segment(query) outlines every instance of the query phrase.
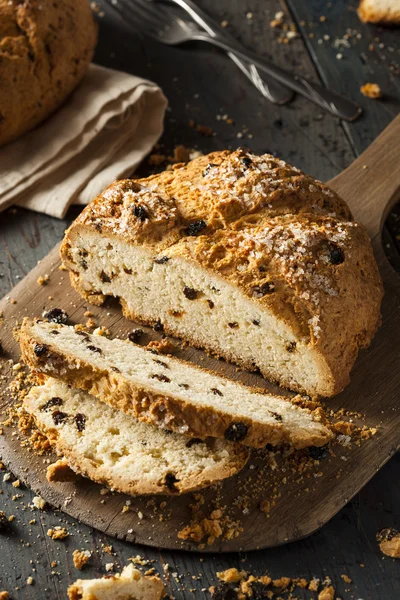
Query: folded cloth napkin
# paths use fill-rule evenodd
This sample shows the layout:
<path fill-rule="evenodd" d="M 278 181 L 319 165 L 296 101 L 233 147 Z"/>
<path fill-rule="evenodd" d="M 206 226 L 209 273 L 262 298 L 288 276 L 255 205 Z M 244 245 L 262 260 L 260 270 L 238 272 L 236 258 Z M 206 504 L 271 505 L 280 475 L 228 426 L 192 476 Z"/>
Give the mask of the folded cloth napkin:
<path fill-rule="evenodd" d="M 162 132 L 167 101 L 162 92 L 155 84 L 134 76 L 95 65 L 91 65 L 83 81 L 67 101 L 56 113 L 34 130 L 0 149 L 0 211 L 12 203 L 62 219 L 71 204 L 86 204 L 116 179 L 129 176 L 158 140 Z"/>

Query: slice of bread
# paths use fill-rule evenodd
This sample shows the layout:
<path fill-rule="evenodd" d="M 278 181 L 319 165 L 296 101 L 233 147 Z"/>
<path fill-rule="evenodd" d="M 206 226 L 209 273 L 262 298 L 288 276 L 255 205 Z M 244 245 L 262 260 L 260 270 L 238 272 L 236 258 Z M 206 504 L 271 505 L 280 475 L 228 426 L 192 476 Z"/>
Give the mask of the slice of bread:
<path fill-rule="evenodd" d="M 126 340 L 112 339 L 77 331 L 70 326 L 41 321 L 33 322 L 25 318 L 21 328 L 20 341 L 23 357 L 27 364 L 39 372 L 61 379 L 74 386 L 86 390 L 99 399 L 143 421 L 187 435 L 203 438 L 207 436 L 225 438 L 231 441 L 239 441 L 252 447 L 263 447 L 268 443 L 276 445 L 287 442 L 298 448 L 325 445 L 332 436 L 329 430 L 310 413 L 285 398 L 250 388 L 173 357 L 156 355 L 152 351 Z"/>
<path fill-rule="evenodd" d="M 70 387 L 62 381 L 48 378 L 44 385 L 32 388 L 24 400 L 24 409 L 32 415 L 39 430 L 44 434 L 73 471 L 120 492 L 132 495 L 151 494 L 174 495 L 200 489 L 236 474 L 247 463 L 248 451 L 244 446 L 215 438 L 193 439 L 148 425 L 106 405 L 87 393 Z"/>
<path fill-rule="evenodd" d="M 395 24 L 400 24 L 400 0 L 361 0 L 358 10 L 359 17 L 364 22 Z"/>
<path fill-rule="evenodd" d="M 68 594 L 69 600 L 161 600 L 164 596 L 166 592 L 163 584 L 159 577 L 155 576 L 145 576 L 130 563 L 118 574 L 97 579 L 79 579 L 68 588 Z"/>
<path fill-rule="evenodd" d="M 379 324 L 382 286 L 368 235 L 363 226 L 353 221 L 348 206 L 328 187 L 281 160 L 268 155 L 257 156 L 243 148 L 233 152 L 216 152 L 147 179 L 115 182 L 87 206 L 67 231 L 61 249 L 62 262 L 70 272 L 72 284 L 87 301 L 100 305 L 108 295 L 119 298 L 125 317 L 163 328 L 165 332 L 216 354 L 249 370 L 260 370 L 263 376 L 287 388 L 314 396 L 331 396 L 341 391 L 349 381 L 349 373 L 360 349 L 369 346 Z"/>

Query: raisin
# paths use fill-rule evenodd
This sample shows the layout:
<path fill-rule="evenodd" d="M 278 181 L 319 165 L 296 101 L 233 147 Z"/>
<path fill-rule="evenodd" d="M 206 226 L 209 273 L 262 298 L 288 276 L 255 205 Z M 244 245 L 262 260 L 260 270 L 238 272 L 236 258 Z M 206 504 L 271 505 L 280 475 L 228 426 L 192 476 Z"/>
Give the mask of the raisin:
<path fill-rule="evenodd" d="M 44 344 L 35 344 L 34 349 L 34 351 L 35 355 L 39 357 L 42 356 L 47 353 L 49 347 Z"/>
<path fill-rule="evenodd" d="M 273 293 L 275 288 L 274 284 L 272 282 L 268 282 L 259 286 L 255 286 L 252 291 L 252 293 L 253 297 L 260 298 L 266 295 Z"/>
<path fill-rule="evenodd" d="M 117 373 L 120 373 L 121 372 L 120 369 L 114 366 L 111 366 L 111 370 Z"/>
<path fill-rule="evenodd" d="M 236 322 L 232 322 L 228 323 L 228 326 L 232 329 L 240 327 L 238 326 L 240 325 Z"/>
<path fill-rule="evenodd" d="M 248 427 L 244 423 L 240 422 L 236 422 L 231 424 L 225 432 L 224 436 L 227 440 L 236 442 L 244 440 L 248 432 Z"/>
<path fill-rule="evenodd" d="M 6 530 L 9 526 L 9 522 L 6 515 L 3 511 L 0 511 L 0 531 L 2 531 Z"/>
<path fill-rule="evenodd" d="M 50 399 L 39 409 L 42 411 L 46 411 L 50 408 L 56 406 L 60 406 L 63 404 L 63 400 L 61 398 L 57 397 L 54 397 Z"/>
<path fill-rule="evenodd" d="M 238 592 L 235 588 L 235 584 L 228 583 L 224 582 L 225 583 L 220 583 L 214 587 L 211 596 L 213 600 L 238 600 Z"/>
<path fill-rule="evenodd" d="M 202 440 L 198 438 L 192 438 L 186 443 L 186 447 L 189 448 L 190 448 L 194 445 L 196 445 L 204 442 Z"/>
<path fill-rule="evenodd" d="M 126 274 L 130 275 L 132 274 L 132 270 L 128 268 L 125 266 L 124 265 L 123 270 Z"/>
<path fill-rule="evenodd" d="M 163 374 L 153 374 L 150 376 L 152 379 L 156 379 L 160 381 L 161 382 L 165 382 L 169 383 L 171 381 L 168 377 Z"/>
<path fill-rule="evenodd" d="M 162 431 L 167 435 L 172 435 L 173 432 L 171 431 L 173 430 L 165 429 Z"/>
<path fill-rule="evenodd" d="M 243 166 L 247 169 L 252 165 L 252 161 L 249 156 L 245 156 L 240 159 Z"/>
<path fill-rule="evenodd" d="M 81 413 L 79 413 L 75 415 L 74 420 L 78 431 L 80 432 L 84 431 L 86 425 L 86 421 L 87 417 L 83 414 Z"/>
<path fill-rule="evenodd" d="M 100 273 L 99 277 L 102 282 L 105 283 L 110 283 L 111 281 L 111 280 L 110 276 L 105 273 L 103 269 Z"/>
<path fill-rule="evenodd" d="M 186 229 L 186 235 L 191 236 L 195 236 L 199 233 L 205 228 L 208 226 L 204 220 L 199 220 L 190 224 Z"/>
<path fill-rule="evenodd" d="M 88 332 L 83 331 L 75 330 L 75 334 L 83 337 L 87 338 L 89 337 L 87 333 Z"/>
<path fill-rule="evenodd" d="M 167 473 L 165 479 L 165 484 L 168 489 L 175 491 L 177 491 L 175 487 L 175 484 L 179 481 L 173 473 Z"/>
<path fill-rule="evenodd" d="M 217 164 L 213 163 L 208 163 L 203 172 L 203 177 L 207 176 L 211 168 L 218 166 Z"/>
<path fill-rule="evenodd" d="M 128 335 L 128 340 L 134 343 L 138 343 L 141 338 L 143 334 L 144 333 L 142 329 L 137 328 L 137 329 L 132 330 Z"/>
<path fill-rule="evenodd" d="M 255 319 L 251 321 L 253 322 L 252 323 L 256 326 L 260 326 L 260 321 Z"/>
<path fill-rule="evenodd" d="M 51 330 L 50 333 L 52 335 L 59 335 L 59 331 L 55 330 Z"/>
<path fill-rule="evenodd" d="M 164 327 L 161 321 L 158 319 L 155 323 L 153 327 L 153 329 L 157 332 L 162 332 L 164 331 Z"/>
<path fill-rule="evenodd" d="M 68 319 L 68 315 L 67 314 L 63 309 L 58 308 L 54 308 L 45 312 L 43 315 L 44 318 L 52 322 L 59 324 L 66 324 Z"/>
<path fill-rule="evenodd" d="M 56 425 L 64 423 L 67 420 L 68 416 L 67 414 L 61 411 L 56 410 L 56 411 L 53 412 L 52 415 L 53 420 Z"/>
<path fill-rule="evenodd" d="M 189 389 L 190 386 L 189 385 L 185 383 L 181 383 L 180 385 L 179 383 L 179 387 L 183 388 L 184 389 Z"/>
<path fill-rule="evenodd" d="M 259 265 L 259 268 L 258 266 L 260 272 L 266 272 L 267 270 L 267 266 L 262 264 L 263 265 Z"/>
<path fill-rule="evenodd" d="M 199 292 L 196 290 L 187 286 L 185 286 L 183 290 L 183 293 L 187 299 L 192 300 L 193 300 L 197 299 L 198 295 Z"/>
<path fill-rule="evenodd" d="M 156 363 L 168 369 L 169 368 L 168 364 L 162 361 L 157 359 L 153 359 L 155 363 Z"/>
<path fill-rule="evenodd" d="M 211 388 L 211 390 L 215 396 L 216 395 L 223 396 L 223 394 L 219 389 L 215 388 Z"/>
<path fill-rule="evenodd" d="M 153 261 L 157 264 L 163 264 L 167 263 L 170 259 L 170 257 L 164 256 L 161 257 L 154 260 L 156 261 Z"/>
<path fill-rule="evenodd" d="M 289 353 L 293 353 L 296 349 L 296 342 L 291 341 L 293 342 L 288 343 L 286 347 L 286 349 Z"/>
<path fill-rule="evenodd" d="M 283 420 L 281 415 L 275 412 L 271 411 L 269 411 L 272 416 L 279 422 L 282 422 Z"/>
<path fill-rule="evenodd" d="M 133 214 L 143 222 L 147 217 L 148 219 L 148 212 L 144 206 L 140 205 L 135 205 L 133 209 Z"/>
<path fill-rule="evenodd" d="M 83 259 L 82 258 L 79 262 L 79 263 L 84 270 L 87 270 L 88 268 L 87 261 Z"/>
<path fill-rule="evenodd" d="M 208 304 L 210 309 L 213 309 L 215 305 L 213 301 L 211 300 L 207 300 Z"/>
<path fill-rule="evenodd" d="M 344 253 L 338 246 L 332 245 L 329 250 L 329 252 L 328 257 L 331 264 L 336 265 L 343 263 L 345 259 Z"/>
<path fill-rule="evenodd" d="M 327 457 L 329 453 L 327 446 L 315 447 L 317 446 L 310 446 L 308 449 L 308 453 L 310 457 L 311 458 L 315 460 L 319 460 L 323 459 Z"/>
<path fill-rule="evenodd" d="M 101 355 L 102 351 L 100 348 L 93 345 L 91 345 L 87 346 L 88 349 L 94 352 L 99 353 L 100 353 Z"/>

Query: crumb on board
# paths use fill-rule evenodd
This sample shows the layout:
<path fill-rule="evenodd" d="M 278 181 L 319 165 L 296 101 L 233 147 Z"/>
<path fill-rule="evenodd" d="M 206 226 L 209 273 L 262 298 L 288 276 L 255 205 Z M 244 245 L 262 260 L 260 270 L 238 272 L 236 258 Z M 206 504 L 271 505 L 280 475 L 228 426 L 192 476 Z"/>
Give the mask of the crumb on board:
<path fill-rule="evenodd" d="M 47 467 L 46 478 L 48 482 L 71 482 L 76 481 L 78 477 L 76 473 L 70 468 L 65 458 L 61 458 Z"/>
<path fill-rule="evenodd" d="M 47 274 L 43 274 L 45 275 L 40 275 L 37 280 L 37 283 L 42 286 L 47 284 L 50 280 L 50 276 Z"/>
<path fill-rule="evenodd" d="M 377 99 L 382 97 L 382 91 L 379 85 L 375 83 L 367 83 L 360 87 L 360 89 L 361 93 L 368 98 Z"/>
<path fill-rule="evenodd" d="M 156 350 L 158 353 L 163 354 L 171 354 L 176 350 L 176 346 L 170 341 L 166 338 L 164 338 L 160 340 L 153 340 L 148 343 L 146 347 L 150 349 Z"/>
<path fill-rule="evenodd" d="M 383 554 L 392 558 L 400 558 L 400 532 L 395 529 L 391 528 L 387 528 L 381 530 L 377 533 L 376 538 L 379 544 L 380 549 Z"/>
<path fill-rule="evenodd" d="M 54 528 L 50 528 L 47 532 L 47 536 L 52 538 L 54 540 L 62 540 L 69 536 L 69 534 L 66 528 L 59 526 L 55 526 Z"/>
<path fill-rule="evenodd" d="M 81 570 L 91 557 L 91 552 L 87 550 L 83 550 L 81 551 L 77 549 L 76 548 L 73 552 L 73 562 L 76 569 Z"/>
<path fill-rule="evenodd" d="M 0 600 L 9 600 L 9 593 L 6 591 L 0 591 Z"/>
<path fill-rule="evenodd" d="M 335 600 L 335 590 L 333 586 L 328 586 L 321 591 L 318 596 L 318 600 Z"/>
<path fill-rule="evenodd" d="M 34 496 L 32 500 L 33 507 L 39 510 L 44 510 L 46 506 L 46 502 L 45 501 L 42 497 L 38 496 Z"/>

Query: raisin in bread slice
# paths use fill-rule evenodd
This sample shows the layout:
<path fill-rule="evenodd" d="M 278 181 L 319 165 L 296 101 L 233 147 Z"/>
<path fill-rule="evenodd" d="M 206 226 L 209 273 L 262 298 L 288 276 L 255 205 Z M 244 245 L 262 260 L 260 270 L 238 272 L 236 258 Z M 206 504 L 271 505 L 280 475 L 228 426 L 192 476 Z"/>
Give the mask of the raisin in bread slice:
<path fill-rule="evenodd" d="M 73 471 L 120 492 L 132 495 L 149 494 L 179 494 L 202 488 L 236 474 L 247 463 L 248 451 L 244 446 L 215 438 L 193 439 L 140 422 L 136 419 L 106 405 L 86 392 L 72 388 L 62 381 L 48 378 L 44 385 L 32 388 L 24 400 L 24 409 L 33 416 L 37 427 L 49 440 L 59 455 L 65 457 L 67 464 Z"/>
<path fill-rule="evenodd" d="M 108 576 L 97 579 L 79 579 L 68 588 L 68 596 L 69 600 L 161 600 L 165 595 L 165 589 L 163 584 L 159 577 L 155 576 L 145 576 L 131 564 L 123 568 L 122 572 L 112 576 Z"/>
<path fill-rule="evenodd" d="M 382 286 L 367 233 L 361 225 L 353 221 L 348 207 L 331 189 L 271 155 L 257 156 L 243 149 L 214 153 L 147 179 L 117 181 L 89 204 L 68 230 L 61 248 L 62 262 L 70 272 L 72 284 L 85 299 L 99 306 L 108 295 L 119 298 L 127 318 L 163 327 L 166 332 L 251 370 L 259 369 L 264 376 L 288 388 L 311 395 L 330 396 L 340 391 L 348 383 L 350 370 L 360 349 L 368 346 L 379 324 Z"/>
<path fill-rule="evenodd" d="M 207 436 L 218 437 L 241 442 L 252 447 L 263 447 L 268 443 L 276 445 L 286 442 L 293 444 L 296 448 L 325 445 L 331 436 L 330 431 L 308 411 L 281 397 L 250 388 L 173 357 L 155 354 L 150 350 L 126 340 L 113 339 L 77 331 L 71 326 L 41 321 L 33 322 L 26 318 L 21 327 L 20 340 L 23 358 L 31 367 L 40 372 L 63 380 L 75 387 L 87 390 L 102 401 L 138 418 L 143 421 L 187 435 L 203 438 Z"/>
<path fill-rule="evenodd" d="M 361 0 L 358 10 L 359 17 L 364 22 L 395 24 L 400 24 L 400 4 L 399 0 Z"/>

